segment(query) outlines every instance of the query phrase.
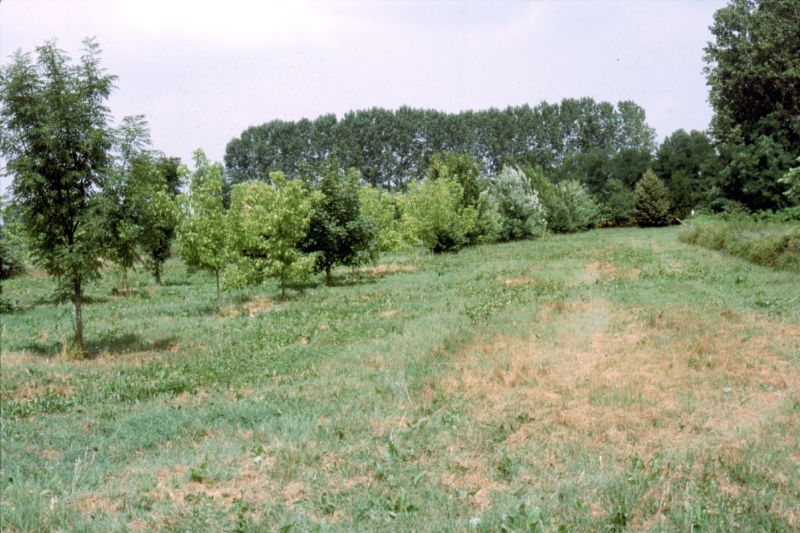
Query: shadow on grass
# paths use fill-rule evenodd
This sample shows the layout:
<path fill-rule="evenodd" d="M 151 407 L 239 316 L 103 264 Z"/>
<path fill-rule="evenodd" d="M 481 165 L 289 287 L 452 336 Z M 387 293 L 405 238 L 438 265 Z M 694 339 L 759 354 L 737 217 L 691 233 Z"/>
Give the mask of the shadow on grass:
<path fill-rule="evenodd" d="M 380 275 L 377 276 L 369 272 L 353 271 L 340 275 L 334 275 L 329 286 L 332 287 L 342 287 L 360 285 L 371 284 L 375 283 L 384 276 Z"/>
<path fill-rule="evenodd" d="M 117 354 L 168 351 L 177 339 L 173 337 L 151 341 L 144 339 L 141 335 L 128 333 L 120 335 L 106 336 L 99 339 L 88 339 L 85 346 L 86 350 L 85 358 L 90 359 L 102 353 Z M 63 345 L 59 342 L 33 342 L 21 347 L 21 349 L 43 357 L 57 357 L 63 350 Z"/>
<path fill-rule="evenodd" d="M 183 287 L 192 285 L 188 280 L 184 279 L 171 279 L 167 280 L 162 280 L 161 284 L 155 286 L 160 287 Z"/>
<path fill-rule="evenodd" d="M 53 305 L 54 306 L 65 304 L 72 305 L 71 297 L 59 295 L 50 295 L 50 296 L 39 298 L 33 301 L 28 305 L 24 307 L 20 306 L 19 310 L 30 309 L 39 306 Z M 109 301 L 109 297 L 84 295 L 81 300 L 83 305 L 91 305 L 107 303 Z"/>

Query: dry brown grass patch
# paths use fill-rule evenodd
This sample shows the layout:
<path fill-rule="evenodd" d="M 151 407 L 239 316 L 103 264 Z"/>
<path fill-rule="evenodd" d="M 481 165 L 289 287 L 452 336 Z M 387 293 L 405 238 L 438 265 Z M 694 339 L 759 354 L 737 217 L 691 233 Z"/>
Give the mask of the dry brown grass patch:
<path fill-rule="evenodd" d="M 183 505 L 194 497 L 206 497 L 223 504 L 227 509 L 235 499 L 241 498 L 252 503 L 260 503 L 274 500 L 279 486 L 269 477 L 275 460 L 265 460 L 257 461 L 249 455 L 234 459 L 236 473 L 228 479 L 199 482 L 190 480 L 185 465 L 177 465 L 172 468 L 159 470 L 155 476 L 156 487 L 147 494 L 156 501 L 169 501 L 176 505 Z"/>
<path fill-rule="evenodd" d="M 13 389 L 3 389 L 1 396 L 3 401 L 11 400 L 22 402 L 30 401 L 36 398 L 49 395 L 65 397 L 73 395 L 74 391 L 68 382 L 68 378 L 62 374 L 56 374 L 54 373 L 49 375 L 50 382 L 44 384 L 37 381 L 31 381 L 24 383 Z"/>
<path fill-rule="evenodd" d="M 579 442 L 625 456 L 635 453 L 646 459 L 661 449 L 722 445 L 746 431 L 756 431 L 761 421 L 770 417 L 800 384 L 798 370 L 782 356 L 800 344 L 800 328 L 752 316 L 740 319 L 734 312 L 711 317 L 689 307 L 670 308 L 644 321 L 615 308 L 608 301 L 594 300 L 544 308 L 531 336 L 518 338 L 498 337 L 478 341 L 462 352 L 456 372 L 443 383 L 446 391 L 470 399 L 475 417 L 485 423 L 522 412 L 532 421 L 520 425 L 507 441 L 511 446 L 524 447 L 532 440 L 552 444 Z"/>
<path fill-rule="evenodd" d="M 276 305 L 275 301 L 268 298 L 258 297 L 244 305 L 244 308 L 251 317 L 258 315 L 256 314 L 264 313 L 269 311 Z"/>
<path fill-rule="evenodd" d="M 492 479 L 491 470 L 484 459 L 466 456 L 455 459 L 450 466 L 450 472 L 444 473 L 439 476 L 439 484 L 447 491 L 451 493 L 465 492 L 470 495 L 470 501 L 473 506 L 483 509 L 491 505 L 493 492 L 507 490 L 507 486 Z"/>
<path fill-rule="evenodd" d="M 531 281 L 529 278 L 509 278 L 504 281 L 505 285 L 509 286 L 513 286 L 530 285 Z"/>
<path fill-rule="evenodd" d="M 359 272 L 365 273 L 377 278 L 383 277 L 387 275 L 402 272 L 413 272 L 417 270 L 413 265 L 396 263 L 392 263 L 388 264 L 380 264 L 372 266 L 360 267 Z"/>

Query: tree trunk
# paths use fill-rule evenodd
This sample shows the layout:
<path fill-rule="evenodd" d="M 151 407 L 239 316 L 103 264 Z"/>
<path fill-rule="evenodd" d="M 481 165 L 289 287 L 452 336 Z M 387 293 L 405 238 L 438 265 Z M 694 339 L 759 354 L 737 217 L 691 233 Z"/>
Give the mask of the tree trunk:
<path fill-rule="evenodd" d="M 332 279 L 331 266 L 326 266 L 325 271 L 326 283 L 329 287 L 332 283 Z"/>
<path fill-rule="evenodd" d="M 84 352 L 84 343 L 82 317 L 82 300 L 81 302 L 82 293 L 81 280 L 79 278 L 74 281 L 74 296 L 75 318 L 75 334 L 74 343 L 77 349 L 82 355 Z"/>
<path fill-rule="evenodd" d="M 128 268 L 125 266 L 123 266 L 123 284 L 124 296 L 130 296 L 130 293 L 128 283 Z"/>
<path fill-rule="evenodd" d="M 216 279 L 216 291 L 217 305 L 219 305 L 221 297 L 220 288 L 220 275 L 219 270 L 215 271 Z"/>
<path fill-rule="evenodd" d="M 159 262 L 155 262 L 154 269 L 153 273 L 154 273 L 155 280 L 157 285 L 161 285 L 161 263 Z"/>

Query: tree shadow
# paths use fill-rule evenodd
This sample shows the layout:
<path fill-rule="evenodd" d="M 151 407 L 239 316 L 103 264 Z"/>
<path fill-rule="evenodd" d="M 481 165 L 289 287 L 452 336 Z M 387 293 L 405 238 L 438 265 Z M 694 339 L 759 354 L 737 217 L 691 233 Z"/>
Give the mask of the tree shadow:
<path fill-rule="evenodd" d="M 366 275 L 357 274 L 355 275 L 348 274 L 341 276 L 333 276 L 330 284 L 326 286 L 333 287 L 347 287 L 359 285 L 373 284 L 376 283 L 376 278 Z"/>
<path fill-rule="evenodd" d="M 119 335 L 105 336 L 98 339 L 88 339 L 85 344 L 85 359 L 92 359 L 102 353 L 119 354 L 149 352 L 168 351 L 174 344 L 177 338 L 171 337 L 155 340 L 147 340 L 138 334 L 127 333 Z M 20 348 L 42 357 L 51 358 L 58 356 L 64 349 L 62 342 L 32 342 Z"/>
<path fill-rule="evenodd" d="M 155 286 L 168 287 L 182 287 L 191 285 L 188 280 L 181 280 L 171 279 L 169 280 L 162 280 L 161 284 Z"/>
<path fill-rule="evenodd" d="M 51 305 L 55 306 L 65 304 L 73 305 L 71 298 L 60 295 L 49 295 L 51 296 L 42 297 L 32 301 L 29 305 L 22 307 L 21 305 L 19 309 L 31 309 L 35 307 L 42 306 Z M 83 295 L 81 299 L 82 305 L 93 305 L 107 303 L 110 298 L 103 296 L 99 296 Z"/>

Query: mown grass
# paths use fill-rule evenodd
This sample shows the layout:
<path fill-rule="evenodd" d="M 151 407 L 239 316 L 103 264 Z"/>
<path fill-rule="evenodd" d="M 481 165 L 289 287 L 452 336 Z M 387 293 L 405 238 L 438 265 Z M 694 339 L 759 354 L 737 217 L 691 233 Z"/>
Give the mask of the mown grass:
<path fill-rule="evenodd" d="M 788 270 L 800 273 L 800 222 L 759 221 L 745 216 L 726 218 L 701 217 L 686 228 L 680 235 L 682 241 L 725 252 L 763 266 Z"/>
<path fill-rule="evenodd" d="M 797 503 L 800 492 L 800 287 L 795 273 L 775 271 L 679 242 L 676 229 L 623 229 L 472 248 L 453 255 L 398 255 L 383 258 L 381 267 L 360 272 L 338 271 L 338 285 L 309 287 L 277 302 L 275 286 L 226 293 L 219 309 L 214 304 L 213 280 L 169 262 L 162 288 L 139 272 L 133 278 L 137 296 L 112 296 L 113 276 L 90 289 L 92 303 L 84 309 L 91 357 L 74 362 L 60 356 L 71 327 L 69 306 L 48 304 L 51 281 L 31 274 L 11 281 L 5 290 L 18 307 L 2 324 L 2 524 L 5 531 L 75 530 L 252 531 L 265 530 L 656 530 L 796 530 L 800 525 Z"/>

